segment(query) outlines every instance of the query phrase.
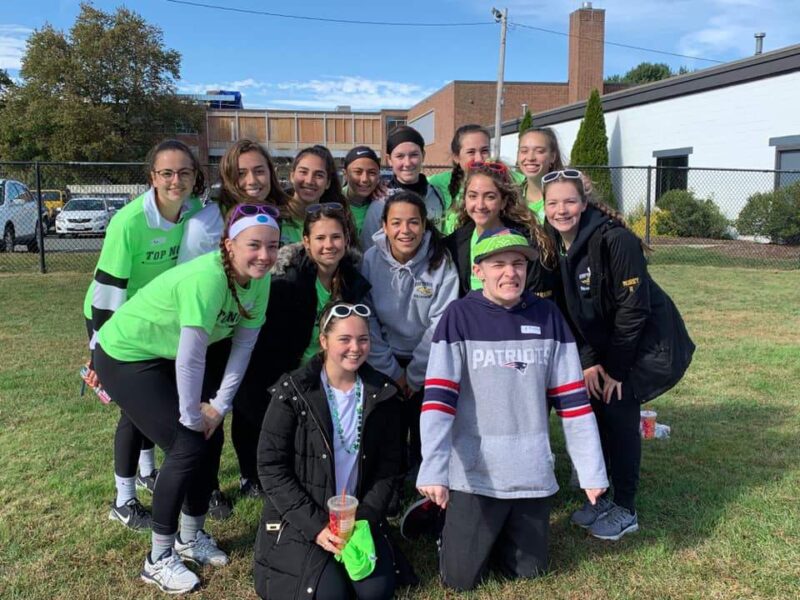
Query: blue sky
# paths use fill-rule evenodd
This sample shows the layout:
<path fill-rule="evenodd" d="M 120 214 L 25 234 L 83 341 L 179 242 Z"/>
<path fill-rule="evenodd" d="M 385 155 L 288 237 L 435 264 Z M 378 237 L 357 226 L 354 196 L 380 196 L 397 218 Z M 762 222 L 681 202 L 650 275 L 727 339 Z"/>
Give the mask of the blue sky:
<path fill-rule="evenodd" d="M 126 3 L 163 31 L 165 44 L 183 54 L 179 91 L 195 93 L 214 88 L 242 90 L 246 107 L 300 108 L 330 108 L 347 103 L 355 109 L 407 108 L 454 79 L 495 80 L 498 60 L 499 25 L 418 28 L 335 24 L 226 12 L 156 0 L 139 0 Z M 800 42 L 800 1 L 788 0 L 594 0 L 593 7 L 606 9 L 606 40 L 727 62 L 753 54 L 755 31 L 766 31 L 765 52 Z M 575 0 L 499 0 L 495 3 L 477 0 L 404 1 L 390 2 L 295 0 L 281 3 L 258 0 L 197 0 L 209 4 L 298 15 L 371 21 L 478 22 L 492 22 L 491 7 L 509 8 L 509 22 L 567 32 L 568 14 L 582 3 Z M 0 0 L 0 66 L 16 77 L 28 34 L 48 22 L 58 29 L 69 29 L 79 9 L 78 0 Z M 567 37 L 513 26 L 509 27 L 505 77 L 510 81 L 567 81 Z M 623 73 L 642 61 L 665 62 L 672 67 L 704 68 L 715 63 L 606 45 L 605 50 L 605 75 Z M 95 0 L 95 6 L 110 12 L 122 3 L 117 0 Z"/>

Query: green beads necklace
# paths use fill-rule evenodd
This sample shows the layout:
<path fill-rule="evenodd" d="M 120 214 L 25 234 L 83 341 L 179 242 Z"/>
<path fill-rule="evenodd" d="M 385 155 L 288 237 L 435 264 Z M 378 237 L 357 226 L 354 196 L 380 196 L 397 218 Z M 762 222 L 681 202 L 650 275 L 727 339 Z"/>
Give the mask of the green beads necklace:
<path fill-rule="evenodd" d="M 354 387 L 356 402 L 356 412 L 357 416 L 356 433 L 355 441 L 349 445 L 346 442 L 335 396 L 326 376 L 322 378 L 323 385 L 331 414 L 334 427 L 340 442 L 345 451 L 349 454 L 356 454 L 360 446 L 361 429 L 363 413 L 363 385 L 360 377 L 356 373 L 356 378 Z"/>

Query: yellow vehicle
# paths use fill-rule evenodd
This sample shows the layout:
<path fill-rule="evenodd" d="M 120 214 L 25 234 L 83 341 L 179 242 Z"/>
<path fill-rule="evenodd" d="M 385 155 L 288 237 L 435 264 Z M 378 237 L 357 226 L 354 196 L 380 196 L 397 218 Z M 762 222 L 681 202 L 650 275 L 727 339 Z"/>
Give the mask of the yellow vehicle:
<path fill-rule="evenodd" d="M 41 190 L 42 205 L 44 210 L 45 220 L 45 230 L 51 229 L 55 223 L 55 218 L 68 200 L 67 194 L 61 190 L 49 189 Z"/>

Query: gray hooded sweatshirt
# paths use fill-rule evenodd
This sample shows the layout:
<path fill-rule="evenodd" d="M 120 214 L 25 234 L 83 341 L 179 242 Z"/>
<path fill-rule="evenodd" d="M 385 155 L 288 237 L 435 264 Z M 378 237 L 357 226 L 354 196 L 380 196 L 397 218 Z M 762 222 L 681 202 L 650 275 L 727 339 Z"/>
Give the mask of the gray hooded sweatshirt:
<path fill-rule="evenodd" d="M 361 267 L 362 275 L 371 283 L 372 288 L 367 298 L 373 313 L 370 322 L 371 351 L 368 359 L 370 366 L 396 380 L 404 373 L 396 358 L 411 359 L 406 371 L 407 384 L 414 390 L 422 389 L 433 332 L 446 307 L 458 297 L 459 283 L 457 270 L 448 255 L 433 273 L 428 271 L 429 264 L 428 255 L 431 234 L 427 231 L 415 257 L 402 265 L 391 254 L 385 233 L 381 229 L 372 236 L 374 244 L 364 255 Z"/>

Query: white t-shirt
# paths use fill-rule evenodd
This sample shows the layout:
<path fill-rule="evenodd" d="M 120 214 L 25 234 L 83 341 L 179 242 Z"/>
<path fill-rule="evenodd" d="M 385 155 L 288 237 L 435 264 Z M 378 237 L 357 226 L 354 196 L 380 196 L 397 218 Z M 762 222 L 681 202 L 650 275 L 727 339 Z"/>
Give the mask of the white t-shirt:
<path fill-rule="evenodd" d="M 210 202 L 186 222 L 182 239 L 180 246 L 177 263 L 181 264 L 219 248 L 220 239 L 224 228 L 224 223 L 219 206 L 216 202 Z"/>
<path fill-rule="evenodd" d="M 328 385 L 327 374 L 322 369 L 321 376 L 323 387 L 331 390 L 336 404 L 344 436 L 339 436 L 332 410 L 333 432 L 333 443 L 335 466 L 336 489 L 339 494 L 344 486 L 348 495 L 355 495 L 358 473 L 357 464 L 358 452 L 351 454 L 346 451 L 344 447 L 351 447 L 356 440 L 358 423 L 357 408 L 359 400 L 356 396 L 356 386 L 354 385 L 347 393 Z"/>

